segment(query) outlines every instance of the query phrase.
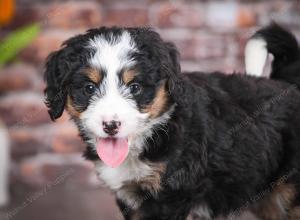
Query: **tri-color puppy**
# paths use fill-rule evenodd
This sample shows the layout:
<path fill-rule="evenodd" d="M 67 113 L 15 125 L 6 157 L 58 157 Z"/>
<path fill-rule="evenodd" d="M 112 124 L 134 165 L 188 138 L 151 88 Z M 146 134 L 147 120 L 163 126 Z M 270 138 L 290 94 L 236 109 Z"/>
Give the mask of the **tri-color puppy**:
<path fill-rule="evenodd" d="M 78 127 L 81 137 L 87 144 L 86 157 L 94 162 L 100 177 L 116 195 L 117 202 L 126 220 L 132 219 L 155 220 L 180 220 L 196 218 L 213 219 L 237 215 L 246 210 L 252 211 L 262 219 L 300 219 L 300 91 L 300 62 L 298 45 L 293 35 L 274 24 L 258 32 L 247 45 L 247 65 L 249 72 L 260 75 L 264 61 L 259 60 L 270 52 L 275 56 L 272 75 L 274 80 L 238 74 L 227 75 L 220 73 L 181 73 L 178 54 L 174 45 L 163 41 L 157 33 L 150 29 L 140 28 L 105 28 L 93 29 L 67 40 L 59 51 L 53 52 L 49 57 L 46 65 L 45 76 L 47 86 L 45 93 L 50 116 L 54 120 L 60 117 L 66 108 Z"/>

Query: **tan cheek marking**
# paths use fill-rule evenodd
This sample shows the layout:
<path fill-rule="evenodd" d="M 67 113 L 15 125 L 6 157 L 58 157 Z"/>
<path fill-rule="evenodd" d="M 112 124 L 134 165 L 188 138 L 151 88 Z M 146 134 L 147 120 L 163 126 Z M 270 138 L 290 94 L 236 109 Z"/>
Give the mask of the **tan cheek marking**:
<path fill-rule="evenodd" d="M 122 79 L 125 84 L 127 84 L 134 79 L 134 78 L 137 74 L 137 72 L 133 70 L 128 70 L 124 72 L 122 76 Z"/>
<path fill-rule="evenodd" d="M 85 72 L 90 80 L 96 84 L 99 84 L 101 81 L 103 77 L 101 72 L 98 70 L 91 68 L 89 68 L 85 70 Z"/>
<path fill-rule="evenodd" d="M 73 117 L 79 118 L 81 114 L 81 113 L 74 108 L 73 102 L 70 96 L 69 97 L 68 95 L 67 100 L 66 108 L 69 114 Z"/>
<path fill-rule="evenodd" d="M 165 80 L 156 93 L 156 95 L 154 99 L 149 105 L 144 108 L 143 112 L 148 113 L 150 114 L 150 118 L 155 118 L 157 117 L 166 110 L 168 102 L 168 92 L 166 91 L 165 84 L 166 83 Z"/>
<path fill-rule="evenodd" d="M 261 218 L 266 219 L 273 220 L 282 219 L 279 217 L 285 218 L 288 213 L 287 212 L 290 208 L 294 199 L 295 199 L 295 189 L 293 185 L 289 184 L 281 184 L 277 186 L 276 186 L 271 194 L 266 197 L 258 206 L 255 210 L 256 214 Z"/>

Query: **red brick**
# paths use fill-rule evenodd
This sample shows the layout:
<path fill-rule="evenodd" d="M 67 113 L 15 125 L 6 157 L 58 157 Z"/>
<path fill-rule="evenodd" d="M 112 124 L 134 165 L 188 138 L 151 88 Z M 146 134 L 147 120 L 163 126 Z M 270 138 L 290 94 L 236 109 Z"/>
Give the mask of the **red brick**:
<path fill-rule="evenodd" d="M 76 162 L 73 162 L 69 164 L 46 164 L 42 166 L 42 170 L 41 171 L 43 175 L 45 180 L 47 183 L 56 181 L 56 185 L 62 183 L 66 181 L 70 181 L 74 182 L 75 181 L 83 184 L 85 183 L 89 183 L 90 177 L 93 170 L 88 165 L 84 164 L 89 162 L 84 161 L 84 158 L 80 157 L 79 157 L 81 161 Z"/>
<path fill-rule="evenodd" d="M 181 59 L 186 60 L 195 59 L 194 37 L 194 32 L 189 30 L 175 29 L 168 30 L 160 29 L 162 30 L 158 30 L 160 34 L 164 40 L 169 41 L 175 44 L 177 48 L 180 53 Z"/>
<path fill-rule="evenodd" d="M 206 15 L 206 24 L 210 27 L 218 29 L 222 29 L 235 28 L 236 26 L 236 19 L 238 11 L 238 3 L 234 2 L 235 1 L 225 2 L 220 1 L 216 2 L 214 1 L 209 3 L 208 3 Z"/>
<path fill-rule="evenodd" d="M 74 36 L 79 33 L 82 33 L 83 30 L 72 31 L 56 30 L 46 30 L 41 33 L 30 45 L 21 52 L 19 57 L 25 61 L 36 64 L 42 64 L 44 63 L 47 56 L 52 52 L 59 49 L 62 43 L 69 38 Z"/>
<path fill-rule="evenodd" d="M 195 40 L 195 44 L 194 42 L 195 48 L 195 56 L 196 60 L 204 59 L 217 58 L 224 57 L 225 53 L 225 49 L 226 45 L 224 43 L 224 38 L 208 34 L 200 34 Z"/>
<path fill-rule="evenodd" d="M 256 13 L 253 6 L 247 5 L 243 5 L 233 1 L 227 2 L 222 2 L 212 2 L 208 3 L 206 17 L 206 23 L 209 27 L 214 28 L 218 30 L 222 30 L 226 31 L 242 27 L 249 27 L 255 25 L 257 21 L 256 17 Z"/>
<path fill-rule="evenodd" d="M 89 184 L 92 173 L 92 168 L 91 163 L 84 160 L 79 154 L 65 155 L 58 155 L 52 154 L 46 153 L 48 154 L 40 154 L 34 157 L 27 158 L 20 163 L 19 168 L 19 177 L 21 181 L 29 185 L 34 186 L 50 187 L 54 187 L 67 181 L 78 182 L 84 184 Z"/>
<path fill-rule="evenodd" d="M 203 9 L 203 5 L 195 3 L 188 4 L 178 3 L 159 3 L 154 6 L 151 10 L 151 14 L 150 16 L 152 20 L 152 24 L 156 25 L 159 27 L 180 27 L 197 28 L 201 27 L 204 23 L 203 16 L 204 12 Z"/>
<path fill-rule="evenodd" d="M 110 7 L 105 10 L 105 15 L 106 15 L 104 23 L 107 26 L 146 26 L 149 22 L 148 15 L 148 11 L 146 8 L 142 8 L 138 7 L 137 8 L 133 7 L 127 8 L 129 7 Z"/>
<path fill-rule="evenodd" d="M 240 7 L 239 10 L 238 14 L 237 21 L 238 26 L 242 28 L 246 28 L 254 26 L 256 23 L 256 14 L 252 7 Z"/>
<path fill-rule="evenodd" d="M 25 5 L 18 5 L 18 7 L 16 7 L 16 13 L 11 23 L 9 24 L 7 28 L 10 29 L 15 29 L 19 27 L 21 27 L 28 24 L 41 21 L 41 20 L 43 16 L 43 10 L 44 8 L 41 4 L 40 6 L 32 4 L 27 4 Z"/>
<path fill-rule="evenodd" d="M 269 23 L 271 22 L 269 21 L 275 21 L 280 24 L 289 27 L 299 27 L 300 13 L 299 15 L 300 6 L 299 1 L 274 1 L 274 3 L 272 4 L 264 4 L 260 5 L 261 9 L 266 9 L 268 10 L 264 10 L 264 14 L 263 11 L 260 16 L 260 22 L 265 25 Z"/>
<path fill-rule="evenodd" d="M 15 127 L 23 126 L 34 125 L 42 123 L 50 122 L 49 116 L 47 112 L 47 109 L 44 103 L 44 96 L 33 93 L 27 92 L 25 93 L 16 93 L 10 94 L 5 96 L 0 99 L 0 114 L 2 118 L 5 123 L 11 126 L 17 126 Z"/>
<path fill-rule="evenodd" d="M 14 29 L 34 22 L 38 22 L 44 27 L 51 28 L 72 29 L 76 29 L 81 28 L 85 29 L 93 27 L 98 27 L 102 22 L 102 12 L 100 3 L 89 1 L 82 2 L 78 1 L 70 3 L 63 2 L 61 3 L 51 3 L 46 4 L 42 2 L 40 3 L 19 5 L 17 8 L 16 15 L 11 24 L 6 28 L 10 29 Z"/>
<path fill-rule="evenodd" d="M 37 166 L 36 168 L 36 165 L 28 162 L 24 162 L 21 164 L 20 171 L 22 176 L 30 177 L 31 176 L 38 175 L 39 171 Z"/>
<path fill-rule="evenodd" d="M 238 64 L 242 61 L 233 58 L 221 59 L 223 58 L 219 58 L 215 59 L 211 59 L 203 61 L 199 60 L 200 61 L 182 61 L 181 63 L 183 72 L 184 71 L 195 71 L 210 72 L 221 71 L 228 74 L 231 74 L 236 71 L 241 69 L 240 68 Z"/>
<path fill-rule="evenodd" d="M 44 15 L 41 21 L 41 23 L 48 27 L 54 28 L 73 29 L 83 28 L 85 29 L 93 27 L 98 27 L 102 22 L 101 8 L 99 4 L 95 2 L 90 1 L 86 1 L 82 2 L 78 1 L 77 2 L 67 3 L 55 3 L 51 4 L 47 7 L 45 9 Z"/>
<path fill-rule="evenodd" d="M 190 38 L 191 39 L 177 39 L 173 41 L 180 52 L 181 57 L 182 59 L 195 60 L 195 53 L 196 49 L 194 44 L 195 40 Z"/>
<path fill-rule="evenodd" d="M 25 64 L 13 64 L 15 65 L 8 66 L 0 70 L 0 92 L 7 92 L 15 90 L 32 90 L 37 89 L 38 85 L 40 85 L 42 79 L 38 75 L 36 68 L 33 67 Z"/>
<path fill-rule="evenodd" d="M 51 147 L 54 152 L 58 153 L 67 154 L 65 153 L 83 152 L 85 148 L 85 145 L 79 137 L 78 134 L 78 130 L 73 123 L 69 122 L 71 123 L 66 123 L 62 124 L 56 128 L 54 130 L 53 138 L 51 143 Z"/>
<path fill-rule="evenodd" d="M 238 45 L 239 43 L 239 50 L 237 56 L 243 58 L 244 56 L 244 52 L 246 44 L 250 38 L 257 30 L 257 28 L 248 28 L 245 30 L 239 31 L 237 34 L 235 41 Z"/>
<path fill-rule="evenodd" d="M 25 127 L 13 127 L 9 129 L 10 139 L 11 137 L 12 152 L 12 156 L 15 160 L 19 160 L 24 158 L 30 156 L 43 152 L 52 152 L 64 154 L 77 152 L 81 153 L 85 150 L 85 145 L 78 136 L 77 128 L 70 122 L 65 123 L 61 123 L 50 125 L 38 126 L 33 128 Z"/>
<path fill-rule="evenodd" d="M 165 40 L 173 42 L 177 47 L 180 53 L 183 60 L 196 60 L 214 58 L 223 57 L 225 54 L 225 49 L 226 45 L 224 43 L 224 37 L 220 36 L 216 36 L 212 33 L 209 33 L 201 31 L 174 30 L 170 31 L 160 31 L 162 36 Z"/>
<path fill-rule="evenodd" d="M 29 156 L 31 156 L 43 151 L 47 148 L 46 143 L 47 139 L 43 135 L 39 134 L 36 130 L 32 130 L 28 128 L 24 129 L 10 129 L 9 132 L 11 140 L 11 155 L 14 160 L 19 160 Z"/>

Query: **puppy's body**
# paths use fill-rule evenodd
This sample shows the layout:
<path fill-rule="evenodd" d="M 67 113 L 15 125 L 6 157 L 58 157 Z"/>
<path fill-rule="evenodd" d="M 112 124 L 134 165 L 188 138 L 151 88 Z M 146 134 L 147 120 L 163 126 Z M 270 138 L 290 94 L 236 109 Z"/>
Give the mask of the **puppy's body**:
<path fill-rule="evenodd" d="M 300 179 L 299 173 L 300 165 L 300 117 L 299 113 L 300 99 L 299 84 L 294 84 L 242 75 L 225 75 L 221 73 L 192 73 L 180 74 L 177 54 L 175 49 L 171 44 L 163 42 L 155 32 L 147 29 L 103 29 L 96 29 L 67 41 L 64 48 L 51 56 L 47 64 L 46 74 L 48 85 L 46 91 L 48 104 L 52 118 L 56 118 L 60 116 L 65 106 L 78 126 L 81 135 L 88 145 L 85 156 L 95 162 L 99 175 L 116 194 L 118 204 L 126 219 L 179 220 L 201 217 L 207 219 L 240 214 L 243 210 L 251 210 L 263 219 L 296 219 L 300 199 L 298 194 Z M 128 140 L 129 152 L 124 162 L 118 167 L 111 168 L 99 158 L 103 141 L 110 143 L 112 137 L 118 143 L 123 141 L 124 137 Z M 105 125 L 107 116 L 112 113 L 114 120 L 120 120 L 120 128 L 107 136 L 105 127 L 100 127 Z M 143 88 L 137 93 L 137 82 Z M 57 100 L 56 92 L 61 94 Z"/>
<path fill-rule="evenodd" d="M 139 202 L 145 195 L 146 199 L 140 206 L 139 212 L 144 213 L 154 219 L 182 219 L 192 210 L 202 209 L 201 214 L 215 218 L 219 216 L 226 216 L 232 212 L 239 214 L 250 208 L 252 203 L 257 204 L 270 192 L 281 186 L 283 191 L 274 196 L 279 198 L 293 190 L 292 195 L 288 195 L 287 201 L 280 204 L 273 204 L 272 213 L 281 206 L 289 208 L 290 200 L 296 202 L 296 184 L 300 182 L 298 173 L 300 152 L 299 150 L 300 136 L 293 131 L 299 131 L 300 120 L 299 115 L 300 95 L 296 88 L 288 84 L 273 82 L 263 79 L 258 79 L 237 75 L 210 74 L 192 73 L 183 77 L 183 84 L 189 88 L 183 96 L 186 103 L 178 106 L 167 126 L 167 135 L 162 130 L 152 146 L 164 150 L 163 156 L 158 152 L 147 151 L 143 154 L 141 159 L 145 161 L 157 161 L 166 164 L 166 170 L 161 179 L 162 188 L 154 198 L 147 198 L 147 190 L 139 191 L 134 195 L 130 192 L 125 196 Z M 288 182 L 284 179 L 288 175 Z"/>

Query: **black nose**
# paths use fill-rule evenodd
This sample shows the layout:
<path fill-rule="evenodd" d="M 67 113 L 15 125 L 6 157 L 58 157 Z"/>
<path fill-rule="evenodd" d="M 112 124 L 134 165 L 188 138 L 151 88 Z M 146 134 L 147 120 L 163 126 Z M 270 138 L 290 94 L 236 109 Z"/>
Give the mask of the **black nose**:
<path fill-rule="evenodd" d="M 112 136 L 118 133 L 119 127 L 121 126 L 121 122 L 119 121 L 111 120 L 113 121 L 103 121 L 103 128 L 104 132 Z"/>

